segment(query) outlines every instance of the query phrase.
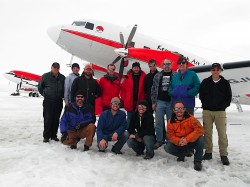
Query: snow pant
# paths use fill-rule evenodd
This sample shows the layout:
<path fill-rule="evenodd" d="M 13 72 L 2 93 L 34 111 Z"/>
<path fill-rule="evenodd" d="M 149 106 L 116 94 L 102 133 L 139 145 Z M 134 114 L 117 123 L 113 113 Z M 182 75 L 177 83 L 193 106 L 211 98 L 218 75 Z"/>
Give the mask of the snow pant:
<path fill-rule="evenodd" d="M 68 130 L 67 133 L 68 135 L 65 141 L 63 141 L 64 146 L 65 145 L 76 146 L 80 139 L 82 138 L 86 138 L 85 145 L 90 147 L 92 145 L 94 134 L 95 136 L 95 131 L 96 127 L 95 124 L 91 123 L 90 124 L 81 129 L 77 130 L 78 131 L 74 131 Z"/>
<path fill-rule="evenodd" d="M 63 106 L 63 101 L 55 102 L 50 101 L 46 100 L 44 100 L 43 103 L 43 110 L 44 126 L 43 137 L 47 139 L 52 138 L 53 138 L 57 137 L 57 133 L 59 125 L 59 120 Z"/>
<path fill-rule="evenodd" d="M 169 142 L 164 146 L 165 151 L 170 154 L 171 154 L 180 158 L 185 158 L 185 156 L 188 150 L 196 149 L 195 150 L 194 157 L 194 161 L 202 161 L 204 145 L 204 138 L 205 137 L 201 136 L 194 142 L 189 142 L 187 145 L 183 146 L 178 146 Z"/>
<path fill-rule="evenodd" d="M 213 151 L 213 143 L 212 139 L 213 131 L 213 124 L 214 122 L 218 133 L 218 141 L 220 156 L 227 156 L 228 154 L 227 150 L 228 146 L 228 142 L 226 130 L 226 112 L 224 111 L 215 111 L 203 110 L 203 123 L 205 142 L 205 147 L 206 153 L 212 153 Z"/>

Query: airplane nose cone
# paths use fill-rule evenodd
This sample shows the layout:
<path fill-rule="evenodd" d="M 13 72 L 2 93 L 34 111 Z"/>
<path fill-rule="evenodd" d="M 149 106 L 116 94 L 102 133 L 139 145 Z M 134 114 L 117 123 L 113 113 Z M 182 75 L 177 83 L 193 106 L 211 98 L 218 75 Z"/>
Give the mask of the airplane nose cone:
<path fill-rule="evenodd" d="M 50 38 L 51 38 L 56 44 L 59 37 L 61 30 L 61 26 L 54 26 L 56 27 L 52 27 L 47 30 L 47 32 Z"/>

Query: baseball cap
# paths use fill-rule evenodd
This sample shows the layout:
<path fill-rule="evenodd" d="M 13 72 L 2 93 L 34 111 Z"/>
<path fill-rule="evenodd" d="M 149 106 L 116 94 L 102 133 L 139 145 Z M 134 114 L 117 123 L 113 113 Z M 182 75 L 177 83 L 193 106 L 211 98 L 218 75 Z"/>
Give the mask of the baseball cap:
<path fill-rule="evenodd" d="M 80 67 L 78 63 L 73 63 L 71 67 L 72 70 L 75 66 L 76 67 L 80 69 Z"/>
<path fill-rule="evenodd" d="M 52 65 L 52 67 L 56 68 L 60 68 L 60 64 L 58 62 L 54 62 Z"/>
<path fill-rule="evenodd" d="M 139 62 L 135 62 L 132 64 L 132 68 L 137 66 L 138 67 L 140 68 L 140 63 Z"/>
<path fill-rule="evenodd" d="M 211 67 L 211 69 L 217 68 L 222 70 L 222 68 L 220 64 L 218 63 L 213 63 Z"/>
<path fill-rule="evenodd" d="M 120 99 L 117 97 L 115 97 L 111 99 L 111 103 L 115 103 L 120 104 Z"/>

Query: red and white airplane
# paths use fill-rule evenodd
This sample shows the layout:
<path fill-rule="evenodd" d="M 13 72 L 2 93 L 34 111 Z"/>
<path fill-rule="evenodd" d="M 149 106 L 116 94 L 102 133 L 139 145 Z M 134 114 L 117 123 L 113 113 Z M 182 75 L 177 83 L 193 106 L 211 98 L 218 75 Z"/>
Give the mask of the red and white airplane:
<path fill-rule="evenodd" d="M 12 93 L 11 95 L 15 96 L 20 95 L 19 91 L 21 90 L 24 91 L 28 91 L 30 97 L 39 97 L 38 90 L 38 83 L 41 77 L 42 76 L 31 73 L 17 70 L 12 70 L 12 71 L 5 73 L 4 76 L 7 79 L 17 84 L 16 92 Z"/>
<path fill-rule="evenodd" d="M 162 41 L 160 41 L 136 32 L 137 26 L 136 24 L 132 29 L 132 30 L 106 22 L 90 19 L 83 20 L 75 21 L 71 24 L 53 27 L 48 29 L 48 34 L 53 41 L 63 49 L 71 54 L 91 63 L 95 71 L 95 75 L 98 79 L 105 74 L 107 65 L 114 62 L 119 69 L 120 77 L 131 68 L 131 64 L 135 61 L 139 61 L 142 69 L 146 72 L 150 71 L 147 64 L 150 59 L 154 59 L 157 61 L 157 65 L 159 68 L 163 59 L 167 58 L 173 60 L 173 69 L 177 70 L 177 61 L 181 54 L 188 58 L 190 69 L 196 71 L 200 79 L 202 80 L 206 77 L 210 76 L 210 70 L 211 62 L 208 61 L 186 51 L 177 48 Z M 250 61 L 243 61 L 241 62 L 231 62 L 222 64 L 224 70 L 222 75 L 231 83 L 233 94 L 233 102 L 245 104 L 250 104 Z M 127 41 L 123 40 L 128 37 Z"/>

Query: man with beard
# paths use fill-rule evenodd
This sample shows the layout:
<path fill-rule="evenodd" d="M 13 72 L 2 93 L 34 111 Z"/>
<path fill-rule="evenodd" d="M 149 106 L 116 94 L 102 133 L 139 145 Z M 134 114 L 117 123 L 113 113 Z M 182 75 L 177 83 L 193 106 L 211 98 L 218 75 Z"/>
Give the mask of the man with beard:
<path fill-rule="evenodd" d="M 100 88 L 97 81 L 93 78 L 93 73 L 92 66 L 89 64 L 84 67 L 84 71 L 80 77 L 75 78 L 75 79 L 72 84 L 71 91 L 71 100 L 72 102 L 75 101 L 75 95 L 78 90 L 82 90 L 84 94 L 85 97 L 84 102 L 87 103 L 91 104 L 94 108 L 95 104 L 95 99 L 100 96 Z"/>
<path fill-rule="evenodd" d="M 77 91 L 75 97 L 75 102 L 70 105 L 65 107 L 65 110 L 60 123 L 60 129 L 62 134 L 61 142 L 65 145 L 70 145 L 72 150 L 77 148 L 77 144 L 80 140 L 82 138 L 86 138 L 86 140 L 84 146 L 84 151 L 88 151 L 90 146 L 92 145 L 94 134 L 95 136 L 95 124 L 96 118 L 94 114 L 93 107 L 89 104 L 84 103 L 84 92 L 82 91 Z"/>
<path fill-rule="evenodd" d="M 120 94 L 121 84 L 120 78 L 115 75 L 115 70 L 116 68 L 114 64 L 109 64 L 107 68 L 107 74 L 103 76 L 100 80 L 99 85 L 101 89 L 101 103 L 103 111 L 109 109 L 110 109 L 111 105 L 110 104 L 112 98 L 117 97 L 119 98 Z"/>
<path fill-rule="evenodd" d="M 124 111 L 120 110 L 120 99 L 117 97 L 113 97 L 110 104 L 111 109 L 105 110 L 101 115 L 98 121 L 97 130 L 97 145 L 99 149 L 100 152 L 104 152 L 105 150 L 108 146 L 108 141 L 114 141 L 116 142 L 112 148 L 113 149 L 110 150 L 116 154 L 122 154 L 121 150 L 123 146 L 126 142 L 128 138 L 128 136 L 125 132 L 125 131 L 127 127 L 126 115 Z"/>

